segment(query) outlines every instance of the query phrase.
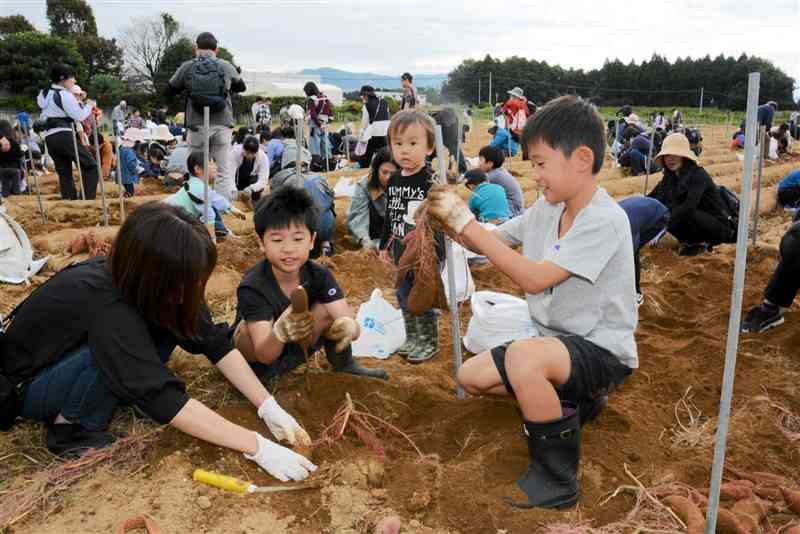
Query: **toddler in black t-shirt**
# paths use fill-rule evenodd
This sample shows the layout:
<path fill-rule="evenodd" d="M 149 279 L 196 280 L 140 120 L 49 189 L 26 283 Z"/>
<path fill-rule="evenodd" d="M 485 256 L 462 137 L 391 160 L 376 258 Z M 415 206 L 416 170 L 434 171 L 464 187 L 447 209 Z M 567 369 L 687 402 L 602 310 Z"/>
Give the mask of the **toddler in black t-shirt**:
<path fill-rule="evenodd" d="M 267 379 L 287 373 L 304 362 L 304 353 L 298 342 L 311 336 L 313 350 L 323 348 L 335 371 L 386 379 L 388 375 L 384 370 L 363 368 L 354 361 L 350 344 L 360 336 L 360 329 L 340 287 L 328 269 L 308 259 L 314 244 L 317 224 L 317 215 L 313 200 L 305 190 L 284 185 L 262 199 L 256 207 L 254 218 L 255 229 L 259 237 L 259 247 L 266 257 L 246 273 L 238 289 L 237 316 L 234 337 L 236 348 L 240 350 L 260 378 Z M 309 311 L 301 315 L 292 313 L 289 296 L 299 286 L 303 286 L 308 296 Z"/>

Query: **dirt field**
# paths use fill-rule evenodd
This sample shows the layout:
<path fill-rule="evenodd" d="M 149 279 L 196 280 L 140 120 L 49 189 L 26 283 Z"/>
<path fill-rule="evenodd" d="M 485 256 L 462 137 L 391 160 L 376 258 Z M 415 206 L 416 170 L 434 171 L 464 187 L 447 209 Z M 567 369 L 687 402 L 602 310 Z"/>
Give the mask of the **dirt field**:
<path fill-rule="evenodd" d="M 386 455 L 379 457 L 350 431 L 333 445 L 321 444 L 312 453 L 321 470 L 312 478 L 320 487 L 304 491 L 245 497 L 201 486 L 190 479 L 194 468 L 209 469 L 267 485 L 276 482 L 239 454 L 201 443 L 168 427 L 156 433 L 138 460 L 91 470 L 67 491 L 53 496 L 7 530 L 16 533 L 108 533 L 132 515 L 149 514 L 166 533 L 369 533 L 378 519 L 392 513 L 402 517 L 405 533 L 473 533 L 588 532 L 608 524 L 604 532 L 634 532 L 636 528 L 622 523 L 637 501 L 629 488 L 677 485 L 703 490 L 708 485 L 721 384 L 734 258 L 733 246 L 720 246 L 712 253 L 694 258 L 678 258 L 667 239 L 659 248 L 643 250 L 643 290 L 645 294 L 637 337 L 641 367 L 611 399 L 610 407 L 583 431 L 582 496 L 579 507 L 567 513 L 513 509 L 501 502 L 504 495 L 518 496 L 514 481 L 527 468 L 528 456 L 515 403 L 503 398 L 454 398 L 449 315 L 442 316 L 442 353 L 429 363 L 413 367 L 397 356 L 383 362 L 393 377 L 386 383 L 333 375 L 319 359 L 311 372 L 311 394 L 306 393 L 301 373 L 282 380 L 274 391 L 280 403 L 318 439 L 349 394 L 360 409 L 382 418 L 414 442 L 422 457 L 399 432 L 384 430 L 377 435 Z M 763 336 L 743 336 L 739 356 L 725 479 L 742 479 L 741 473 L 766 472 L 785 477 L 789 486 L 800 484 L 800 315 L 795 308 L 786 315 L 786 325 Z M 115 232 L 99 228 L 100 203 L 57 201 L 55 176 L 43 179 L 49 221 L 42 225 L 33 196 L 11 199 L 9 212 L 25 227 L 40 254 L 52 255 L 51 266 L 32 285 L 39 285 L 58 268 L 84 256 L 70 257 L 64 250 L 79 229 L 93 228 L 100 238 Z M 43 445 L 43 426 L 25 422 L 0 438 L 0 513 L 12 508 L 19 491 L 41 477 L 53 460 Z M 800 162 L 798 157 L 764 168 L 760 246 L 750 250 L 744 308 L 757 303 L 776 262 L 776 247 L 791 218 L 775 208 L 774 185 Z M 236 422 L 269 435 L 253 410 L 203 358 L 177 353 L 170 363 L 194 395 Z M 354 308 L 367 299 L 375 286 L 392 299 L 392 277 L 373 255 L 353 249 L 343 234 L 347 199 L 337 200 L 337 251 L 331 266 Z M 240 275 L 260 258 L 250 222 L 225 219 L 241 238 L 220 243 L 220 262 L 208 288 L 208 299 L 219 321 L 232 318 Z M 719 182 L 738 190 L 742 163 L 726 147 L 728 134 L 719 127 L 704 129 L 705 148 L 700 161 Z M 607 163 L 600 184 L 619 199 L 643 191 L 644 177 L 626 177 Z M 489 266 L 472 270 L 478 287 L 521 294 L 506 277 Z M 126 409 L 119 410 L 113 429 L 141 437 L 157 428 Z M 799 519 L 777 503 L 762 519 L 763 532 L 776 532 Z M 528 163 L 517 157 L 507 165 L 521 180 L 528 204 L 538 196 Z M 31 292 L 31 287 L 1 285 L 0 312 L 5 312 Z M 162 197 L 166 193 L 158 183 L 145 183 L 125 208 Z M 490 138 L 477 124 L 465 150 L 472 157 Z M 112 226 L 120 224 L 118 199 L 108 203 Z M 361 176 L 364 172 L 342 171 L 330 175 L 332 183 L 341 176 Z M 468 304 L 460 308 L 463 330 L 470 314 Z M 200 496 L 210 499 L 210 508 L 197 505 Z M 681 532 L 674 522 L 660 532 Z M 636 515 L 633 522 L 649 520 Z"/>

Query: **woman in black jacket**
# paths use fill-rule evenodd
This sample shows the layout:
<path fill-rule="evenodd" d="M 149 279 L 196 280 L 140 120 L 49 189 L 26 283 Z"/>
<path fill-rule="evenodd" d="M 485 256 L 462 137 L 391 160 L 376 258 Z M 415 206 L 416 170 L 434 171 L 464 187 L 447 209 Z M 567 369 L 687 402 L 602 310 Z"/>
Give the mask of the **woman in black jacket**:
<path fill-rule="evenodd" d="M 689 142 L 685 135 L 675 132 L 665 139 L 661 151 L 655 159 L 656 163 L 664 168 L 664 177 L 647 196 L 657 199 L 671 211 L 670 220 L 667 230 L 681 243 L 680 255 L 694 255 L 710 250 L 714 245 L 735 241 L 736 227 L 716 184 L 703 167 L 698 165 L 697 157 L 690 149 Z"/>

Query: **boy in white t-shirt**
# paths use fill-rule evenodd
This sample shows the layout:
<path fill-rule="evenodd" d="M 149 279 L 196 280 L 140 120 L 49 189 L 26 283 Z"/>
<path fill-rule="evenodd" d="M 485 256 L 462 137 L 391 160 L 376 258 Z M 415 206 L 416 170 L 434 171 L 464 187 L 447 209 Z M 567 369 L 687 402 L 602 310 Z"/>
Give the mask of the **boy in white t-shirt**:
<path fill-rule="evenodd" d="M 472 394 L 514 395 L 519 403 L 530 454 L 529 470 L 517 483 L 526 498 L 506 500 L 517 507 L 567 508 L 576 505 L 579 496 L 580 426 L 598 415 L 607 402 L 607 396 L 639 365 L 634 335 L 638 319 L 635 298 L 634 260 L 630 226 L 625 212 L 596 182 L 605 155 L 605 125 L 594 105 L 577 97 L 567 96 L 552 100 L 526 123 L 520 139 L 527 148 L 537 181 L 545 195 L 524 213 L 491 232 L 481 226 L 458 195 L 442 186 L 430 189 L 430 213 L 446 227 L 447 232 L 487 259 L 524 289 L 531 316 L 541 337 L 516 341 L 468 359 L 458 373 L 458 381 Z M 522 255 L 510 247 L 522 244 Z"/>

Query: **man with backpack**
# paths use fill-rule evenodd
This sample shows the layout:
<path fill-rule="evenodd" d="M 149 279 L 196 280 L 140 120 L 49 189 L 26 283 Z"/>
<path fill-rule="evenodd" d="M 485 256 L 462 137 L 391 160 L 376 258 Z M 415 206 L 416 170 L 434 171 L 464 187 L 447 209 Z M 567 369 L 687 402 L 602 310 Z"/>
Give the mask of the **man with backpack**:
<path fill-rule="evenodd" d="M 182 64 L 173 75 L 165 90 L 165 96 L 170 97 L 186 92 L 186 121 L 188 132 L 187 140 L 190 150 L 203 150 L 204 140 L 203 130 L 204 118 L 204 107 L 209 107 L 209 156 L 217 162 L 218 176 L 213 188 L 229 201 L 236 193 L 234 174 L 228 164 L 234 121 L 231 94 L 244 92 L 246 88 L 245 84 L 236 68 L 229 62 L 217 57 L 218 46 L 215 36 L 207 31 L 198 35 L 196 42 L 196 57 Z"/>

